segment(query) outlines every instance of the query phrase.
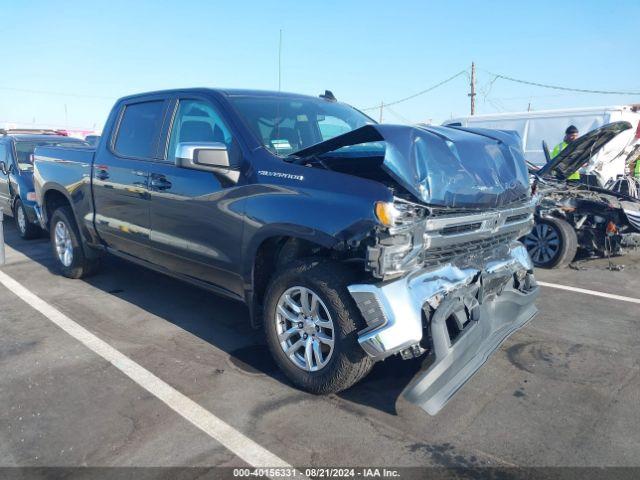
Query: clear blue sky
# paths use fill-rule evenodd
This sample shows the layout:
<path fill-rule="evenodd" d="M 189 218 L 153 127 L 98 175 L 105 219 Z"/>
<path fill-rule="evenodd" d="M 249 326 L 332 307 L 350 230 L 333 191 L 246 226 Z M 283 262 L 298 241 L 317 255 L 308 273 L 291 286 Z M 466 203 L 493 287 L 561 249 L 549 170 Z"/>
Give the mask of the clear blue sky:
<path fill-rule="evenodd" d="M 476 2 L 389 1 L 190 1 L 28 1 L 0 0 L 3 65 L 0 71 L 0 121 L 32 122 L 101 128 L 114 99 L 130 93 L 167 88 L 203 86 L 278 89 L 278 34 L 283 29 L 282 89 L 315 95 L 330 88 L 338 98 L 361 108 L 392 101 L 424 89 L 476 63 L 478 67 L 478 113 L 525 110 L 530 100 L 533 110 L 640 102 L 640 96 L 575 94 L 515 84 L 499 79 L 487 90 L 492 77 L 485 70 L 528 80 L 579 88 L 640 91 L 640 63 L 638 59 L 640 6 L 639 0 L 597 1 Z M 469 112 L 468 79 L 463 75 L 446 85 L 385 112 L 385 122 L 440 120 Z M 24 92 L 17 89 L 77 95 L 71 96 Z"/>

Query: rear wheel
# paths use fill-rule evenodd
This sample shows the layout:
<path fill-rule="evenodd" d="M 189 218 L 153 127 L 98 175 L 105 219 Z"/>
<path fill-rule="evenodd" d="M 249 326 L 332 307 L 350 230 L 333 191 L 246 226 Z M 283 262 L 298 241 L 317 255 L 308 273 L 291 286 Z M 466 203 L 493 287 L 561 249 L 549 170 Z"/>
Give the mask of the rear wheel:
<path fill-rule="evenodd" d="M 333 393 L 349 388 L 369 372 L 373 363 L 357 342 L 357 332 L 366 326 L 346 287 L 354 276 L 339 263 L 329 262 L 307 261 L 297 263 L 275 274 L 267 290 L 265 301 L 264 325 L 267 342 L 273 357 L 283 372 L 297 387 L 315 394 Z"/>
<path fill-rule="evenodd" d="M 32 224 L 29 220 L 24 206 L 20 199 L 17 199 L 14 206 L 14 216 L 19 234 L 23 239 L 34 239 L 41 235 L 41 229 L 36 225 Z"/>
<path fill-rule="evenodd" d="M 524 237 L 523 241 L 535 266 L 543 268 L 555 268 L 568 265 L 575 257 L 577 250 L 577 236 L 573 227 L 567 222 L 561 219 L 551 217 L 537 218 L 536 222 L 530 233 Z"/>
<path fill-rule="evenodd" d="M 96 260 L 91 260 L 87 258 L 82 247 L 80 234 L 72 211 L 70 207 L 65 206 L 57 209 L 51 217 L 50 228 L 51 243 L 54 256 L 59 269 L 64 276 L 75 279 L 82 278 L 91 274 L 95 271 L 98 265 Z"/>

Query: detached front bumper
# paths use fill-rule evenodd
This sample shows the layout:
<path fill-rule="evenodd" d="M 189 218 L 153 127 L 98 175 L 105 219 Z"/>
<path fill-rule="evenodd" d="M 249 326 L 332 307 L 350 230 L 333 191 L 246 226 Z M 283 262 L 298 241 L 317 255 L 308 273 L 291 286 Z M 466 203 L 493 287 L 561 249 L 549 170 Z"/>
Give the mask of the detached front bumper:
<path fill-rule="evenodd" d="M 525 247 L 518 242 L 514 242 L 484 258 L 481 265 L 474 265 L 472 260 L 466 259 L 464 267 L 452 262 L 439 267 L 416 271 L 398 280 L 376 284 L 350 285 L 349 290 L 369 326 L 359 333 L 359 343 L 368 355 L 377 360 L 399 353 L 407 356 L 429 350 L 428 365 L 404 391 L 405 397 L 432 415 L 437 413 L 455 393 L 479 368 L 507 337 L 527 323 L 537 312 L 534 301 L 539 291 L 532 274 L 533 266 Z"/>

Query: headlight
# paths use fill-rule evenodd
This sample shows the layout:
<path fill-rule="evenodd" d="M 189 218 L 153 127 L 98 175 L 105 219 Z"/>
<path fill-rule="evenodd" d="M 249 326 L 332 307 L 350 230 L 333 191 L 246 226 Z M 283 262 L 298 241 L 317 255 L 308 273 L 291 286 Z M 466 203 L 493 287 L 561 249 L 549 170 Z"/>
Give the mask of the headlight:
<path fill-rule="evenodd" d="M 378 278 L 388 279 L 402 275 L 419 264 L 424 241 L 425 219 L 430 212 L 428 207 L 396 197 L 393 202 L 376 202 L 374 207 L 376 218 L 386 228 L 378 230 L 375 244 L 367 247 L 367 268 Z"/>
<path fill-rule="evenodd" d="M 375 212 L 376 216 L 381 223 L 385 226 L 392 227 L 396 224 L 396 220 L 400 217 L 400 213 L 393 203 L 389 202 L 382 202 L 380 201 L 375 203 Z"/>
<path fill-rule="evenodd" d="M 421 205 L 397 198 L 392 202 L 376 202 L 375 207 L 375 213 L 377 218 L 381 224 L 387 227 L 402 227 L 409 226 L 423 219 L 429 212 L 428 208 Z"/>

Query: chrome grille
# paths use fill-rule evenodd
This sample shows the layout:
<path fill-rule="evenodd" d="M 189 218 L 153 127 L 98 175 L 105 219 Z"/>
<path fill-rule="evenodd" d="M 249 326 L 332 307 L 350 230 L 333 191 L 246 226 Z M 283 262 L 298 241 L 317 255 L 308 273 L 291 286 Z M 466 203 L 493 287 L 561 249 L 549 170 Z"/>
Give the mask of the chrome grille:
<path fill-rule="evenodd" d="M 508 233 L 489 237 L 485 239 L 469 241 L 455 244 L 451 246 L 435 247 L 427 249 L 423 253 L 423 260 L 424 266 L 431 266 L 447 262 L 459 257 L 465 256 L 469 256 L 491 250 L 503 245 L 508 245 L 513 239 L 513 233 Z"/>

